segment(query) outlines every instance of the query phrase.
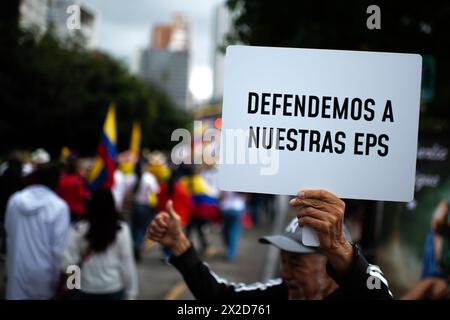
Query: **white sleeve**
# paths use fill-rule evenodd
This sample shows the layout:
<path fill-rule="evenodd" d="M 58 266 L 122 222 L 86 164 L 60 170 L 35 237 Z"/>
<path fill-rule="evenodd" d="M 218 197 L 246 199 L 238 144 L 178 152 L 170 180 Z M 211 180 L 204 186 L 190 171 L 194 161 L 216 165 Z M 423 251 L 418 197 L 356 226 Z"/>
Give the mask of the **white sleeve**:
<path fill-rule="evenodd" d="M 130 230 L 126 222 L 121 224 L 122 229 L 120 232 L 119 242 L 120 256 L 121 261 L 124 284 L 125 298 L 131 300 L 136 299 L 138 292 L 138 279 L 136 266 L 134 258 L 133 250 L 132 241 Z"/>

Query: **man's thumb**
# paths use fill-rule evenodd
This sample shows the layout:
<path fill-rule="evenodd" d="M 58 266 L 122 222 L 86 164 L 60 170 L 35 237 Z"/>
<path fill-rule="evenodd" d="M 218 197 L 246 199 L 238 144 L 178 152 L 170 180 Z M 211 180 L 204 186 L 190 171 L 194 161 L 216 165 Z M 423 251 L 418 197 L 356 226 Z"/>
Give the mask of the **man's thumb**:
<path fill-rule="evenodd" d="M 172 200 L 168 200 L 167 205 L 166 203 L 166 207 L 167 211 L 172 219 L 177 218 L 178 216 L 178 215 L 175 211 L 173 207 L 173 202 Z"/>

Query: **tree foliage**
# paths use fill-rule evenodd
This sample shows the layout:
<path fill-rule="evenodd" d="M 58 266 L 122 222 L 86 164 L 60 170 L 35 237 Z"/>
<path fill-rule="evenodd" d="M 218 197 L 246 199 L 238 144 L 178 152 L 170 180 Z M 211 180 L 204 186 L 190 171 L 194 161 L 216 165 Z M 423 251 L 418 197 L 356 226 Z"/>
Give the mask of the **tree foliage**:
<path fill-rule="evenodd" d="M 13 28 L 9 25 L 1 24 L 0 35 L 5 35 L 1 40 L 0 67 L 0 154 L 19 148 L 45 148 L 55 155 L 60 151 L 62 146 L 67 146 L 85 155 L 94 155 L 102 130 L 102 125 L 110 102 L 115 102 L 117 106 L 117 120 L 119 149 L 125 150 L 128 146 L 132 122 L 137 119 L 142 122 L 142 145 L 154 149 L 170 149 L 170 134 L 176 128 L 185 126 L 188 121 L 187 114 L 175 108 L 170 99 L 163 93 L 130 74 L 124 65 L 102 52 L 85 49 L 76 38 L 62 41 L 53 35 L 51 31 L 39 36 Z"/>

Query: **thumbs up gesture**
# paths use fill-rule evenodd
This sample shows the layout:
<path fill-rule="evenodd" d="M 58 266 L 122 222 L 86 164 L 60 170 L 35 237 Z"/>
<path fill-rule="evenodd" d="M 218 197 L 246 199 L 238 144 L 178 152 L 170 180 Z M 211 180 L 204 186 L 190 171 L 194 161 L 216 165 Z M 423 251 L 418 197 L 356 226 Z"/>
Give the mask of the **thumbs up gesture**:
<path fill-rule="evenodd" d="M 173 254 L 177 256 L 186 250 L 190 245 L 189 241 L 184 235 L 180 218 L 173 208 L 173 202 L 169 200 L 166 206 L 166 211 L 162 211 L 157 214 L 151 223 L 147 230 L 147 237 L 150 239 L 170 248 Z"/>

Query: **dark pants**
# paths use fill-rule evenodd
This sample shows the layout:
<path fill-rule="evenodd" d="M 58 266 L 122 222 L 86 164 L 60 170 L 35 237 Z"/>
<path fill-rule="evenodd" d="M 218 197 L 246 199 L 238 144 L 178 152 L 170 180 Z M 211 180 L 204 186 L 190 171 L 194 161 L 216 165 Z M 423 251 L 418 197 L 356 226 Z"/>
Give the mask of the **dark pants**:
<path fill-rule="evenodd" d="M 188 226 L 187 225 L 186 234 L 189 239 L 192 231 L 194 228 L 197 232 L 199 237 L 201 247 L 200 248 L 200 252 L 203 253 L 205 252 L 208 246 L 208 242 L 203 229 L 204 225 L 206 225 L 209 221 L 206 219 L 198 217 L 192 217 Z"/>

